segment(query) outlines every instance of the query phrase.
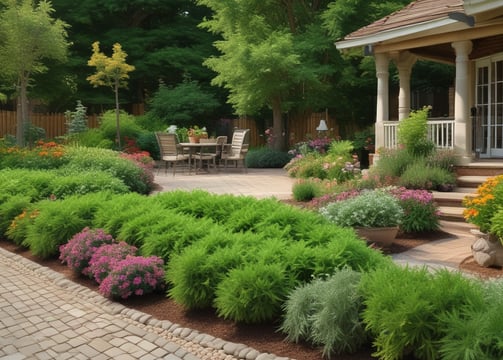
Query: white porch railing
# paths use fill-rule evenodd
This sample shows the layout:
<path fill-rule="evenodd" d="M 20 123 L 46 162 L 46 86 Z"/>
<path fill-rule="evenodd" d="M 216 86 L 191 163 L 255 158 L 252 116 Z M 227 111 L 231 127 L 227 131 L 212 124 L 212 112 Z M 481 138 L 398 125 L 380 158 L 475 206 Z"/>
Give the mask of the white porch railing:
<path fill-rule="evenodd" d="M 432 141 L 437 148 L 446 149 L 454 149 L 454 128 L 455 124 L 454 119 L 440 118 L 430 118 L 428 121 L 428 139 Z M 399 123 L 398 121 L 383 121 L 384 128 L 384 148 L 396 148 L 398 144 L 397 137 L 397 131 Z"/>

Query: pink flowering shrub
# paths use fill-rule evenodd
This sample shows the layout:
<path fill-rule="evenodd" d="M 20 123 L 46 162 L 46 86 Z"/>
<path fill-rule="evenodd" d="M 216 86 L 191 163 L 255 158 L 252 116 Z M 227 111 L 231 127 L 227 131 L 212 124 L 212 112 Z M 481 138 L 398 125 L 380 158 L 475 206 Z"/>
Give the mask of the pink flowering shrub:
<path fill-rule="evenodd" d="M 408 233 L 431 231 L 436 231 L 439 227 L 439 212 L 432 193 L 426 190 L 421 190 L 407 189 L 403 187 L 396 187 L 389 190 L 399 201 L 400 205 L 404 211 L 404 219 L 400 226 L 401 231 Z"/>
<path fill-rule="evenodd" d="M 154 185 L 154 175 L 153 170 L 154 166 L 154 162 L 152 158 L 148 152 L 144 151 L 132 153 L 121 153 L 120 155 L 121 157 L 129 160 L 135 164 L 140 169 L 142 173 L 140 174 L 141 180 L 147 185 L 148 189 L 152 189 Z"/>
<path fill-rule="evenodd" d="M 89 277 L 94 279 L 99 284 L 107 277 L 113 267 L 120 261 L 125 259 L 129 255 L 137 255 L 137 248 L 122 241 L 118 243 L 103 245 L 96 249 L 89 262 L 88 273 Z"/>
<path fill-rule="evenodd" d="M 105 244 L 110 244 L 115 241 L 112 236 L 108 234 L 102 229 L 90 229 L 89 227 L 85 227 L 82 231 L 74 235 L 67 243 L 60 246 L 59 248 L 60 254 L 59 259 L 69 267 L 76 272 L 88 275 L 87 273 L 90 259 L 98 247 Z"/>
<path fill-rule="evenodd" d="M 119 297 L 125 299 L 132 295 L 142 295 L 153 292 L 164 288 L 164 264 L 162 259 L 156 256 L 145 257 L 139 256 L 127 256 L 125 259 L 113 264 L 111 271 L 108 276 L 104 278 L 99 287 L 99 292 L 106 297 Z"/>

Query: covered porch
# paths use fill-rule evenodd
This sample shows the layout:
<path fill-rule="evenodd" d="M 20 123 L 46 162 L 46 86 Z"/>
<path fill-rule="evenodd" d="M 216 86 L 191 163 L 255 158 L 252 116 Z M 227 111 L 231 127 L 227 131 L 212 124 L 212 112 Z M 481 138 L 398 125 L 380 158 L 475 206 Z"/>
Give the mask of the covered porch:
<path fill-rule="evenodd" d="M 339 50 L 362 47 L 366 54 L 375 58 L 377 82 L 377 97 L 375 126 L 376 148 L 392 148 L 397 146 L 396 131 L 400 120 L 409 116 L 411 99 L 410 80 L 414 65 L 419 59 L 455 65 L 454 93 L 452 97 L 452 114 L 448 117 L 430 119 L 428 125 L 429 137 L 438 147 L 454 150 L 460 165 L 467 165 L 480 159 L 503 159 L 503 2 L 484 0 L 416 0 L 404 8 L 348 35 L 336 44 Z M 399 78 L 398 119 L 390 119 L 389 65 L 392 61 L 396 66 Z"/>

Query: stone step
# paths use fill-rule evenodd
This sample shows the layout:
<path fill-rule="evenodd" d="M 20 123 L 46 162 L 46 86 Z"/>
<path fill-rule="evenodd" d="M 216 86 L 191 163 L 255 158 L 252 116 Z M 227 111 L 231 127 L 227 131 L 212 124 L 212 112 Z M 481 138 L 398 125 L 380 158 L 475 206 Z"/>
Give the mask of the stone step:
<path fill-rule="evenodd" d="M 503 173 L 503 161 L 493 160 L 494 161 L 485 160 L 487 161 L 483 160 L 466 165 L 456 166 L 456 172 L 457 176 L 483 176 L 487 177 L 499 175 Z"/>
<path fill-rule="evenodd" d="M 464 208 L 459 206 L 440 206 L 439 205 L 438 210 L 440 214 L 440 219 L 445 221 L 460 222 L 464 222 L 463 212 Z"/>
<path fill-rule="evenodd" d="M 487 180 L 490 176 L 478 175 L 463 175 L 457 177 L 457 185 L 458 187 L 471 188 L 475 189 L 481 184 Z"/>
<path fill-rule="evenodd" d="M 437 204 L 441 206 L 462 207 L 462 201 L 466 196 L 470 196 L 474 194 L 474 188 L 457 188 L 452 192 L 443 192 L 433 191 L 433 196 Z"/>

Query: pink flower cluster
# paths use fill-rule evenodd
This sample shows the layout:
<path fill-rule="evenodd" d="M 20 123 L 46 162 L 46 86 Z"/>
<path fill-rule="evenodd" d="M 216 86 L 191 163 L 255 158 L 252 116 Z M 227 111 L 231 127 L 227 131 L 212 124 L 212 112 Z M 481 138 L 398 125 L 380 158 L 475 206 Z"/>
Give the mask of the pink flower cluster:
<path fill-rule="evenodd" d="M 392 189 L 389 191 L 398 199 L 402 201 L 411 200 L 418 202 L 422 204 L 426 205 L 430 204 L 434 202 L 433 194 L 426 190 L 419 190 L 407 189 L 403 187 Z"/>
<path fill-rule="evenodd" d="M 118 243 L 103 245 L 98 248 L 92 256 L 89 262 L 88 272 L 89 276 L 95 280 L 99 285 L 106 278 L 116 264 L 120 261 L 124 259 L 129 255 L 137 255 L 137 248 L 122 241 Z"/>
<path fill-rule="evenodd" d="M 76 272 L 88 275 L 88 270 L 89 262 L 93 254 L 101 245 L 113 243 L 115 241 L 111 235 L 105 233 L 104 229 L 96 229 L 94 230 L 87 227 L 75 235 L 65 244 L 59 247 L 60 254 L 59 259 L 69 267 Z"/>
<path fill-rule="evenodd" d="M 311 149 L 316 151 L 320 153 L 325 153 L 334 139 L 326 137 L 322 138 L 317 138 L 309 141 L 308 145 Z"/>
<path fill-rule="evenodd" d="M 120 297 L 124 299 L 132 295 L 142 295 L 164 288 L 164 265 L 163 260 L 155 256 L 145 257 L 128 255 L 124 260 L 121 260 L 114 264 L 108 276 L 104 278 L 99 287 L 99 292 L 105 296 L 110 297 Z"/>

